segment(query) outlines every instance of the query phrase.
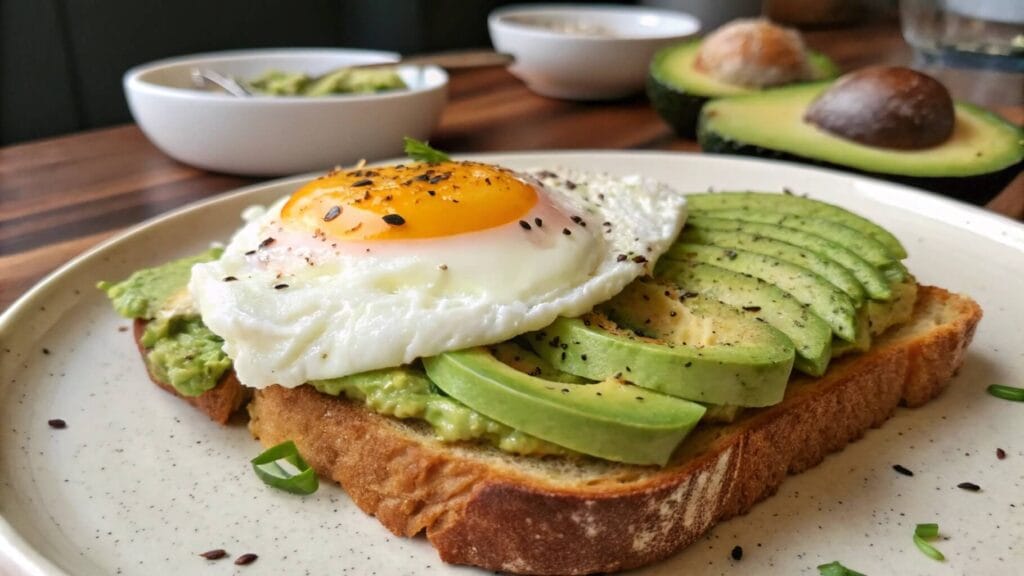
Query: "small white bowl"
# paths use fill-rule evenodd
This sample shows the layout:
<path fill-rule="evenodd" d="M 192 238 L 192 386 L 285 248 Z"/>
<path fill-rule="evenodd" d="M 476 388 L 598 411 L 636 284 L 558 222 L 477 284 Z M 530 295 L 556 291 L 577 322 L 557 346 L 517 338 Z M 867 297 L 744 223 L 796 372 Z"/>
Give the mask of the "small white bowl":
<path fill-rule="evenodd" d="M 329 169 L 336 165 L 400 155 L 403 135 L 425 140 L 436 125 L 446 103 L 448 75 L 439 67 L 398 66 L 398 71 L 410 89 L 368 94 L 353 94 L 316 97 L 284 97 L 256 96 L 244 98 L 192 89 L 190 73 L 193 68 L 209 69 L 233 77 L 252 78 L 272 69 L 303 72 L 316 75 L 349 65 L 396 61 L 400 56 L 389 52 L 342 49 L 271 49 L 210 53 L 163 60 L 134 68 L 125 74 L 123 84 L 132 115 L 142 130 L 161 150 L 180 161 L 201 168 L 235 174 L 269 176 Z"/>
<path fill-rule="evenodd" d="M 700 22 L 693 16 L 680 12 L 631 6 L 601 5 L 524 5 L 505 7 L 494 11 L 489 15 L 488 22 L 491 39 L 496 50 L 514 55 L 516 60 L 509 70 L 525 82 L 531 90 L 546 96 L 576 100 L 596 100 L 620 98 L 639 92 L 643 87 L 651 57 L 660 47 L 691 37 L 700 30 Z"/>

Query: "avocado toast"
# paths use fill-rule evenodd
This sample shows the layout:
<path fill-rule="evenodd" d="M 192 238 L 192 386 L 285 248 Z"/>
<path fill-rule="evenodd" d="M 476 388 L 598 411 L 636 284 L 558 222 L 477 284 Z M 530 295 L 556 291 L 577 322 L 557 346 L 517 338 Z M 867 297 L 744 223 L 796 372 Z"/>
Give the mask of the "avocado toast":
<path fill-rule="evenodd" d="M 381 378 L 347 379 L 291 389 L 275 386 L 258 390 L 249 406 L 251 432 L 267 445 L 291 439 L 319 474 L 339 481 L 357 504 L 398 535 L 425 533 L 447 561 L 515 572 L 582 573 L 623 569 L 650 563 L 683 547 L 719 520 L 742 512 L 773 491 L 788 472 L 801 471 L 887 418 L 898 404 L 919 405 L 939 392 L 959 365 L 981 312 L 972 301 L 934 288 L 918 288 L 900 263 L 902 249 L 886 232 L 851 214 L 798 198 L 752 194 L 691 195 L 691 224 L 655 269 L 657 278 L 640 281 L 577 322 L 566 319 L 508 344 L 469 353 L 446 353 L 385 377 L 425 401 L 391 403 Z M 609 378 L 641 384 L 612 386 L 637 392 L 615 400 L 609 425 L 623 425 L 636 439 L 665 438 L 671 449 L 665 462 L 659 449 L 642 464 L 624 462 L 628 445 L 603 457 L 579 456 L 596 445 L 571 446 L 518 436 L 509 419 L 530 417 L 532 408 L 503 413 L 492 399 L 508 392 L 479 383 L 482 377 L 507 388 L 511 379 L 495 375 L 494 361 L 552 386 L 553 398 L 576 397 L 578 391 L 593 392 Z M 710 413 L 734 422 L 676 426 L 690 435 L 672 451 L 671 438 L 650 429 L 659 424 L 634 407 L 661 397 L 652 389 L 715 405 L 669 415 L 688 423 Z M 880 249 L 877 262 L 848 259 L 853 250 L 836 240 L 805 232 L 795 225 L 815 218 L 849 231 L 847 236 Z M 751 210 L 783 220 L 792 240 L 814 240 L 806 245 L 767 242 L 729 211 Z M 443 429 L 454 420 L 430 420 L 432 404 L 477 421 L 478 442 L 445 442 Z M 595 436 L 609 427 L 594 422 L 582 399 L 570 407 L 583 424 L 566 425 L 567 416 L 552 417 L 563 424 L 546 437 Z M 787 261 L 817 255 L 818 273 Z M 201 397 L 231 384 L 229 370 Z M 881 283 L 869 298 L 869 283 L 848 283 L 858 275 Z M 678 374 L 701 369 L 702 378 L 672 378 L 672 365 Z M 708 379 L 724 382 L 734 382 L 725 392 L 709 385 Z M 829 362 L 834 353 L 871 350 Z M 788 374 L 792 366 L 821 378 Z M 727 222 L 718 228 L 734 234 L 714 234 L 714 220 Z M 593 352 L 586 338 L 604 340 Z M 465 378 L 476 378 L 477 386 L 465 387 Z M 524 387 L 537 383 L 516 375 Z M 532 402 L 547 393 L 527 394 Z M 825 279 L 829 274 L 846 289 Z"/>

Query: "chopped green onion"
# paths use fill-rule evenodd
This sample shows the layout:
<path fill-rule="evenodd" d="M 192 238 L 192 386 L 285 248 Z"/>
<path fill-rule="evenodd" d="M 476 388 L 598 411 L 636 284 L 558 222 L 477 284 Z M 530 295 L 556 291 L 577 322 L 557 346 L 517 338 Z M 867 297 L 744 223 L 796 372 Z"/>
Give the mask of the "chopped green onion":
<path fill-rule="evenodd" d="M 934 523 L 918 524 L 915 529 L 913 540 L 916 545 L 924 554 L 937 561 L 945 561 L 945 556 L 925 540 L 930 539 L 938 538 L 938 525 Z"/>
<path fill-rule="evenodd" d="M 259 478 L 268 485 L 289 492 L 297 494 L 313 494 L 318 488 L 318 479 L 315 472 L 301 457 L 293 441 L 289 440 L 268 449 L 255 458 L 251 460 L 254 470 Z"/>
<path fill-rule="evenodd" d="M 422 162 L 433 163 L 437 163 L 450 160 L 449 155 L 431 147 L 426 142 L 422 142 L 409 137 L 404 137 L 404 149 L 405 153 L 410 159 Z"/>
<path fill-rule="evenodd" d="M 1024 402 L 1024 388 L 1021 388 L 996 384 L 994 384 L 987 387 L 988 393 L 995 397 L 1011 401 Z"/>
<path fill-rule="evenodd" d="M 846 567 L 837 561 L 833 561 L 834 562 L 817 566 L 821 576 L 866 576 L 866 575 Z"/>

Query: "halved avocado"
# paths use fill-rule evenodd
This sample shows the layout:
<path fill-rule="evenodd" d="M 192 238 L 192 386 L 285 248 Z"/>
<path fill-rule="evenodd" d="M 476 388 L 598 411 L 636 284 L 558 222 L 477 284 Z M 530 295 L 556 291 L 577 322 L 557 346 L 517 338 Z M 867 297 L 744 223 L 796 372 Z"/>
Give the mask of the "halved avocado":
<path fill-rule="evenodd" d="M 691 139 L 695 137 L 698 116 L 703 105 L 710 99 L 727 96 L 756 93 L 761 90 L 720 81 L 694 65 L 703 40 L 698 39 L 662 48 L 652 59 L 647 80 L 647 94 L 655 110 L 680 136 Z M 814 81 L 835 78 L 840 73 L 837 67 L 827 56 L 810 50 L 807 56 L 815 73 Z"/>
<path fill-rule="evenodd" d="M 935 191 L 977 203 L 984 203 L 1009 183 L 1020 171 L 1024 156 L 1024 131 L 991 112 L 965 103 L 955 104 L 955 124 L 952 136 L 941 144 L 926 149 L 910 150 L 868 146 L 832 134 L 806 121 L 805 115 L 813 101 L 832 84 L 824 82 L 779 88 L 753 94 L 717 99 L 703 107 L 698 124 L 698 140 L 704 152 L 745 155 L 805 162 L 858 172 Z"/>
<path fill-rule="evenodd" d="M 528 339 L 537 354 L 560 370 L 597 380 L 613 377 L 625 379 L 641 387 L 686 399 L 710 404 L 745 406 L 767 406 L 781 401 L 794 359 L 794 346 L 784 334 L 730 306 L 706 297 L 682 293 L 674 286 L 660 282 L 637 281 L 592 313 L 579 318 L 560 318 Z"/>

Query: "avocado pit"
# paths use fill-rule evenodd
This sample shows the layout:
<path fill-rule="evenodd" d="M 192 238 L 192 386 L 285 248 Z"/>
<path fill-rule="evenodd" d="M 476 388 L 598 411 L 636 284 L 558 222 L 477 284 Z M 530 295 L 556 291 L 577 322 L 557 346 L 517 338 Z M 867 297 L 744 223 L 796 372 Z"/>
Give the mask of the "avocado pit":
<path fill-rule="evenodd" d="M 803 119 L 830 134 L 869 146 L 905 150 L 925 149 L 942 144 L 952 135 L 955 121 L 954 105 L 948 90 L 934 78 L 904 67 L 870 67 L 843 76 L 811 103 Z"/>

